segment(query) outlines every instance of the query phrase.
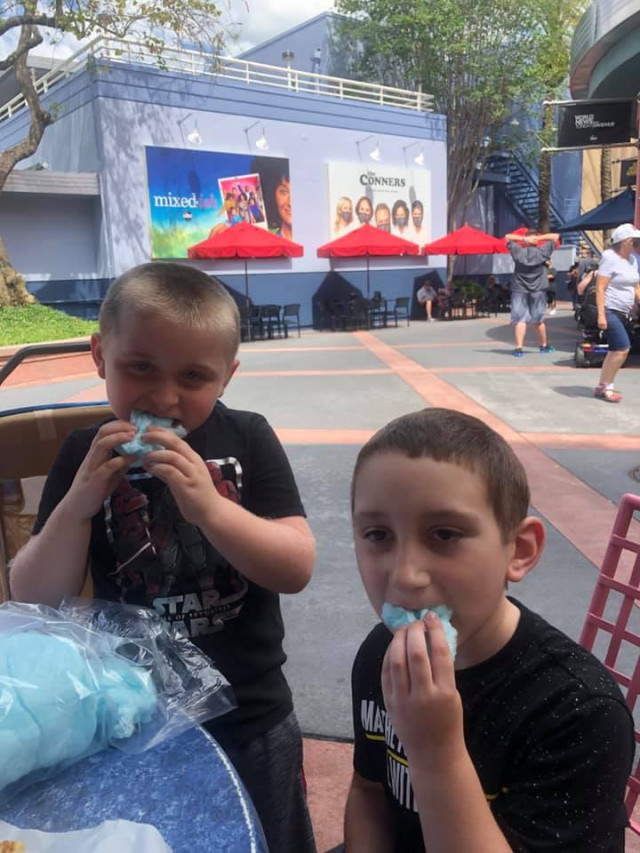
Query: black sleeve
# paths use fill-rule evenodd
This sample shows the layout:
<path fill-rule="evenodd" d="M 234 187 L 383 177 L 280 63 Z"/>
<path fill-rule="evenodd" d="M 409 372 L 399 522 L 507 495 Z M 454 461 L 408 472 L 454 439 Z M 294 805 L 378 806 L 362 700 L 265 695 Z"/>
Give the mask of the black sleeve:
<path fill-rule="evenodd" d="M 522 853 L 552 850 L 559 853 L 624 853 L 624 832 L 627 822 L 624 806 L 624 793 L 633 758 L 634 746 L 633 723 L 625 702 L 608 697 L 595 697 L 584 702 L 563 715 L 550 717 L 554 728 L 524 751 L 496 816 L 513 850 Z"/>
<path fill-rule="evenodd" d="M 39 505 L 38 512 L 32 531 L 33 535 L 39 533 L 53 511 L 71 487 L 78 469 L 91 444 L 95 430 L 78 430 L 70 433 L 64 441 L 46 479 Z"/>
<path fill-rule="evenodd" d="M 282 446 L 274 431 L 263 416 L 257 416 L 251 437 L 250 454 L 250 482 L 245 484 L 246 494 L 245 508 L 256 515 L 274 519 L 295 516 L 306 516 L 290 464 Z"/>
<path fill-rule="evenodd" d="M 355 659 L 352 670 L 352 706 L 354 737 L 354 770 L 365 779 L 384 785 L 386 769 L 386 747 L 383 736 L 378 731 L 372 732 L 367 738 L 367 728 L 375 728 L 375 716 L 381 712 L 381 708 L 374 698 L 372 688 L 375 683 L 374 679 L 379 679 L 379 673 L 372 671 L 371 662 L 372 655 L 367 650 L 370 646 L 369 637 L 361 646 Z"/>

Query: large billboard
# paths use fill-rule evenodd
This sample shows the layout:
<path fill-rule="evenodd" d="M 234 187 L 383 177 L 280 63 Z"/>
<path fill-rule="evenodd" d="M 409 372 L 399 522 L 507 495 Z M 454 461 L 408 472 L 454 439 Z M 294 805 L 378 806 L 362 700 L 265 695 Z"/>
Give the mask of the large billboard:
<path fill-rule="evenodd" d="M 292 239 L 293 233 L 291 194 L 288 159 L 223 152 L 200 151 L 149 146 L 145 148 L 152 257 L 156 259 L 186 258 L 188 247 L 207 238 L 214 229 L 245 221 Z"/>
<path fill-rule="evenodd" d="M 362 164 L 329 163 L 329 220 L 331 239 L 335 238 L 367 223 L 422 245 L 431 240 L 431 176 L 429 171 L 424 169 L 406 169 L 377 165 L 373 167 Z"/>

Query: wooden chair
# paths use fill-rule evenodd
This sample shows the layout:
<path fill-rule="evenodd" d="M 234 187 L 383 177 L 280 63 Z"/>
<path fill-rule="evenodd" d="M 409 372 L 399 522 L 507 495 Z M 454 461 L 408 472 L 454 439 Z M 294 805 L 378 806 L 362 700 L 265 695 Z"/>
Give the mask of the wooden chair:
<path fill-rule="evenodd" d="M 104 404 L 63 404 L 18 411 L 0 415 L 0 445 L 2 452 L 0 459 L 0 601 L 10 598 L 8 567 L 9 562 L 30 537 L 45 479 L 64 439 L 72 430 L 93 425 L 112 416 L 109 407 Z M 83 594 L 90 594 L 90 585 L 86 585 Z"/>
<path fill-rule="evenodd" d="M 634 520 L 634 512 L 640 512 L 640 495 L 625 494 L 621 500 L 612 532 L 579 641 L 584 648 L 596 652 L 606 667 L 621 687 L 632 714 L 636 708 L 640 687 L 640 613 L 637 606 L 640 599 L 640 536 L 637 532 L 638 522 Z M 638 761 L 629 778 L 625 803 L 631 829 L 636 835 L 640 835 L 640 823 L 631 818 L 640 793 L 640 761 Z M 633 562 L 630 572 L 620 565 L 623 556 L 632 558 Z M 636 743 L 640 742 L 640 730 L 636 728 L 635 735 Z M 632 525 L 637 529 L 632 531 Z"/>

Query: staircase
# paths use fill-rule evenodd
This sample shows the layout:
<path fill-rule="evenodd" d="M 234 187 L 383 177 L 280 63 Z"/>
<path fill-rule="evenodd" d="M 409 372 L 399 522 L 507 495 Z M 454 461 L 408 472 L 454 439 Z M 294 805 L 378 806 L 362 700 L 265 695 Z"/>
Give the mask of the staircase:
<path fill-rule="evenodd" d="M 538 187 L 537 176 L 514 155 L 510 154 L 497 154 L 489 157 L 484 170 L 506 177 L 503 187 L 506 195 L 525 225 L 535 227 L 538 220 Z M 563 232 L 562 239 L 564 244 L 574 245 L 578 250 L 584 245 L 597 251 L 597 247 L 589 239 L 583 231 Z M 552 232 L 563 223 L 563 217 L 551 202 L 550 207 L 550 228 Z"/>

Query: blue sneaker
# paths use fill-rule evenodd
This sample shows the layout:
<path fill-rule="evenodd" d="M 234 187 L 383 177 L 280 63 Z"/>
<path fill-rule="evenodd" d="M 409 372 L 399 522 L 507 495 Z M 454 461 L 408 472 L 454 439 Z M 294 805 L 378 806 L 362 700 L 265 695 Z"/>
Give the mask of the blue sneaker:
<path fill-rule="evenodd" d="M 520 358 L 524 356 L 524 352 L 522 348 L 516 348 L 513 353 L 514 356 Z"/>
<path fill-rule="evenodd" d="M 555 352 L 555 347 L 551 345 L 547 345 L 545 346 L 540 346 L 539 351 L 539 352 L 544 354 L 551 353 Z"/>

